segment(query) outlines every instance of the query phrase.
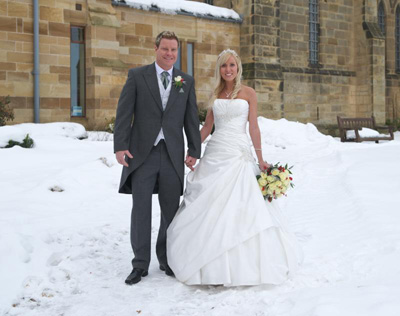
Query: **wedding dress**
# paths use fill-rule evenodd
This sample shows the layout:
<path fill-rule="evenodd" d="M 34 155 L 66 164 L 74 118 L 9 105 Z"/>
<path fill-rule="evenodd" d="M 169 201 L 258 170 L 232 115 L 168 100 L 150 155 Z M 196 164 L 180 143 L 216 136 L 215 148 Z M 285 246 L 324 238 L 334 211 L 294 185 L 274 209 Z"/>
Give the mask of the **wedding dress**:
<path fill-rule="evenodd" d="M 185 194 L 178 211 L 167 232 L 167 254 L 168 262 L 178 280 L 189 285 L 200 284 L 222 284 L 227 286 L 267 284 L 280 284 L 293 275 L 302 260 L 302 254 L 294 236 L 289 232 L 276 202 L 265 201 L 260 191 L 256 178 L 259 170 L 251 153 L 250 142 L 246 132 L 246 125 L 248 120 L 249 104 L 244 99 L 216 99 L 213 106 L 215 130 L 196 169 L 187 175 Z"/>

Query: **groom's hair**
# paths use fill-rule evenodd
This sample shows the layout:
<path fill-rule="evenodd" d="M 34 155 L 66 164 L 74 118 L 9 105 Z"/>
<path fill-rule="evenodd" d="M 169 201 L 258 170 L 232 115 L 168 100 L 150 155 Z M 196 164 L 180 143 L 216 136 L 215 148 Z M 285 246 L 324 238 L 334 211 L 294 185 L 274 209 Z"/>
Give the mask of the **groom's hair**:
<path fill-rule="evenodd" d="M 157 35 L 155 43 L 156 47 L 158 48 L 162 39 L 175 39 L 177 42 L 179 48 L 179 40 L 177 36 L 176 36 L 174 32 L 168 31 L 164 31 Z"/>

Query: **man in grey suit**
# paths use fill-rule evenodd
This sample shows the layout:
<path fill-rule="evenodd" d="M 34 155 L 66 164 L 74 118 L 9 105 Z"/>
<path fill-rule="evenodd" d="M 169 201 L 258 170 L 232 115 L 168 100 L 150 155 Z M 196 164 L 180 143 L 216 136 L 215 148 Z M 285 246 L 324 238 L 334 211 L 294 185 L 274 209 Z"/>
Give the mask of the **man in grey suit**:
<path fill-rule="evenodd" d="M 128 78 L 122 90 L 118 104 L 114 133 L 114 150 L 117 160 L 123 167 L 119 192 L 133 195 L 133 204 L 131 218 L 131 243 L 134 254 L 132 262 L 133 270 L 124 282 L 130 285 L 140 282 L 141 278 L 147 275 L 150 262 L 151 242 L 151 224 L 152 194 L 157 192 L 161 211 L 161 220 L 156 247 L 156 252 L 161 270 L 173 277 L 173 271 L 169 268 L 166 255 L 166 230 L 174 217 L 178 208 L 180 197 L 183 193 L 184 167 L 184 145 L 183 128 L 187 137 L 188 149 L 185 163 L 191 169 L 201 155 L 201 144 L 198 115 L 195 92 L 194 81 L 192 77 L 173 67 L 177 59 L 179 40 L 173 32 L 164 31 L 157 36 L 155 44 L 156 61 L 152 64 L 129 70 Z"/>

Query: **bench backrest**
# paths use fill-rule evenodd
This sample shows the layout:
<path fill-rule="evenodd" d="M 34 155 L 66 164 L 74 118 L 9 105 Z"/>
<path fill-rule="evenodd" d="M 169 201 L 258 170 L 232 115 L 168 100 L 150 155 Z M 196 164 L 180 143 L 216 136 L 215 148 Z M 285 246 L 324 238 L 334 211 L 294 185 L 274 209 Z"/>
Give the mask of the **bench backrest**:
<path fill-rule="evenodd" d="M 338 120 L 338 124 L 339 128 L 346 128 L 355 129 L 364 127 L 368 128 L 375 129 L 375 121 L 374 117 L 368 118 L 343 118 L 338 116 L 337 118 Z"/>

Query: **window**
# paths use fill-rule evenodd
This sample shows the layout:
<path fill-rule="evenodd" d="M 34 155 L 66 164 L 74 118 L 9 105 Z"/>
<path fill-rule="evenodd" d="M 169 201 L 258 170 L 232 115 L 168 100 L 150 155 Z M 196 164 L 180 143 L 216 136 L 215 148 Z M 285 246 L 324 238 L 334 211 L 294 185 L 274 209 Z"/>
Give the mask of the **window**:
<path fill-rule="evenodd" d="M 396 67 L 396 71 L 399 72 L 400 72 L 400 5 L 397 6 L 396 14 L 396 18 L 395 16 L 396 21 L 395 26 L 395 53 Z"/>
<path fill-rule="evenodd" d="M 204 3 L 211 5 L 213 5 L 213 0 L 204 0 Z"/>
<path fill-rule="evenodd" d="M 318 65 L 319 57 L 318 47 L 319 35 L 319 27 L 318 20 L 319 16 L 318 9 L 318 0 L 310 0 L 309 3 L 309 61 L 311 65 Z"/>
<path fill-rule="evenodd" d="M 71 117 L 80 117 L 85 115 L 85 56 L 84 33 L 84 28 L 82 27 L 71 26 L 70 61 L 70 85 L 71 107 Z"/>
<path fill-rule="evenodd" d="M 378 9 L 378 21 L 379 27 L 382 33 L 385 34 L 386 34 L 386 22 L 385 11 L 383 2 L 382 0 L 379 4 Z"/>
<path fill-rule="evenodd" d="M 194 43 L 188 42 L 181 42 L 178 51 L 178 57 L 176 63 L 174 64 L 175 68 L 179 69 L 183 71 L 192 76 L 194 75 Z"/>

